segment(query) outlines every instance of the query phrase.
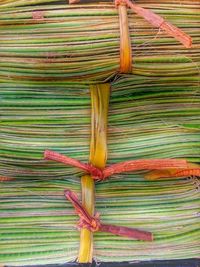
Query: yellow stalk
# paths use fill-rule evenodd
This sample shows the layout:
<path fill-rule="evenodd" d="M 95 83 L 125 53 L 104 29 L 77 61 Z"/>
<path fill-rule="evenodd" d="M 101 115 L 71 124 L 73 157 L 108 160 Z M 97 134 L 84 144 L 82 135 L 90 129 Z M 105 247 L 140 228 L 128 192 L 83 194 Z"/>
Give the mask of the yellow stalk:
<path fill-rule="evenodd" d="M 100 168 L 104 168 L 106 164 L 107 156 L 107 122 L 109 101 L 110 91 L 110 84 L 99 84 L 90 86 L 91 96 L 91 110 L 92 108 L 91 117 L 91 133 L 90 156 L 90 162 L 95 166 Z M 90 214 L 94 216 L 95 202 L 95 189 L 94 180 L 89 175 L 85 175 L 81 178 L 82 192 L 82 203 Z M 87 263 L 92 262 L 93 254 L 93 233 L 86 229 L 81 229 L 80 242 L 79 256 L 78 261 L 81 263 Z"/>
<path fill-rule="evenodd" d="M 120 33 L 120 72 L 123 73 L 131 73 L 132 69 L 132 52 L 130 36 L 129 29 L 128 17 L 127 12 L 127 8 L 125 4 L 120 4 L 118 7 L 119 13 Z"/>

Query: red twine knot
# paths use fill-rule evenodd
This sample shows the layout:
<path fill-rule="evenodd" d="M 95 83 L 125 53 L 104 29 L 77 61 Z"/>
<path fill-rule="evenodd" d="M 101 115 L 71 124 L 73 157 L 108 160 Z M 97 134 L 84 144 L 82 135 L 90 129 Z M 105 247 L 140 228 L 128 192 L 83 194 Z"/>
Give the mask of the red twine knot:
<path fill-rule="evenodd" d="M 80 218 L 80 220 L 78 224 L 78 227 L 81 228 L 86 228 L 92 232 L 98 232 L 100 230 L 101 222 L 100 224 L 99 214 L 96 214 L 92 217 L 91 218 L 90 222 L 87 222 L 84 218 Z"/>
<path fill-rule="evenodd" d="M 74 207 L 77 214 L 80 218 L 78 225 L 79 228 L 86 228 L 91 231 L 94 232 L 99 231 L 101 225 L 99 217 L 99 216 L 98 212 L 94 217 L 90 215 L 79 201 L 77 195 L 71 191 L 69 190 L 65 190 L 64 193 L 65 197 L 71 202 Z"/>
<path fill-rule="evenodd" d="M 86 164 L 88 167 L 88 171 L 93 178 L 99 180 L 104 180 L 104 177 L 103 170 L 100 169 L 96 167 L 89 163 L 90 164 Z"/>
<path fill-rule="evenodd" d="M 152 233 L 145 231 L 140 230 L 127 227 L 111 225 L 103 224 L 100 221 L 99 217 L 99 213 L 95 213 L 97 214 L 95 216 L 91 216 L 87 211 L 83 205 L 79 202 L 77 195 L 73 192 L 69 190 L 65 190 L 64 193 L 65 197 L 71 202 L 74 207 L 76 212 L 80 218 L 78 225 L 79 228 L 86 228 L 92 232 L 96 232 L 98 231 L 110 233 L 121 236 L 140 240 L 148 241 L 152 241 L 153 237 Z"/>
<path fill-rule="evenodd" d="M 98 180 L 102 180 L 104 179 L 102 170 L 89 163 L 84 163 L 77 160 L 61 154 L 50 150 L 46 150 L 44 153 L 44 159 L 49 160 L 51 160 L 75 167 L 76 167 L 90 174 L 94 179 Z"/>

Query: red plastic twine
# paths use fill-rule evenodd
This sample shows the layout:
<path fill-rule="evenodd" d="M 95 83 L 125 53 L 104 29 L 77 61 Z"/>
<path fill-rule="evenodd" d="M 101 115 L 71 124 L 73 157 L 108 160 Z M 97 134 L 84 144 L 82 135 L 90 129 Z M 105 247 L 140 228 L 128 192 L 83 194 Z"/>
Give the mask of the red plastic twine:
<path fill-rule="evenodd" d="M 90 164 L 83 163 L 79 161 L 63 155 L 59 153 L 50 150 L 46 150 L 44 154 L 44 158 L 47 160 L 51 160 L 63 163 L 71 166 L 76 167 L 88 173 L 96 180 L 103 180 L 109 177 L 114 174 L 118 174 L 120 173 L 132 171 L 147 170 L 160 170 L 172 168 L 175 169 L 179 169 L 183 170 L 188 168 L 188 165 L 186 160 L 171 159 L 148 159 L 132 160 L 119 163 L 111 165 L 102 170 Z"/>
<path fill-rule="evenodd" d="M 79 201 L 77 195 L 73 192 L 69 190 L 65 190 L 64 193 L 65 197 L 71 202 L 74 207 L 77 214 L 79 215 L 80 219 L 78 226 L 81 228 L 86 228 L 91 231 L 94 232 L 100 231 L 101 232 L 106 232 L 125 237 L 136 239 L 138 240 L 151 241 L 153 240 L 153 236 L 152 233 L 145 231 L 140 230 L 127 227 L 119 226 L 104 224 L 101 223 L 99 218 L 99 214 L 97 214 L 93 217 L 89 214 Z"/>
<path fill-rule="evenodd" d="M 182 168 L 180 169 L 187 168 L 187 161 L 185 160 L 171 159 L 141 159 L 139 160 L 133 160 L 122 162 L 115 164 L 112 165 L 108 167 L 103 170 L 103 177 L 106 178 L 114 174 L 118 174 L 120 173 L 132 171 L 147 170 L 160 170 L 173 168 L 177 169 Z"/>
<path fill-rule="evenodd" d="M 134 3 L 129 0 L 115 0 L 115 5 L 117 6 L 121 4 L 125 4 L 131 9 L 138 15 L 141 17 L 142 17 L 147 21 L 153 26 L 159 29 L 161 29 L 165 31 L 168 35 L 173 37 L 180 42 L 187 48 L 191 48 L 192 44 L 192 38 L 187 34 L 180 29 L 170 23 L 166 21 L 160 16 L 156 14 L 150 10 L 140 7 L 139 5 Z"/>
<path fill-rule="evenodd" d="M 76 167 L 86 172 L 87 173 L 91 174 L 92 177 L 96 177 L 101 180 L 103 179 L 103 177 L 102 170 L 101 170 L 94 166 L 90 164 L 83 163 L 77 160 L 61 154 L 50 150 L 46 150 L 44 153 L 44 159 L 49 160 L 51 160 L 75 167 Z"/>

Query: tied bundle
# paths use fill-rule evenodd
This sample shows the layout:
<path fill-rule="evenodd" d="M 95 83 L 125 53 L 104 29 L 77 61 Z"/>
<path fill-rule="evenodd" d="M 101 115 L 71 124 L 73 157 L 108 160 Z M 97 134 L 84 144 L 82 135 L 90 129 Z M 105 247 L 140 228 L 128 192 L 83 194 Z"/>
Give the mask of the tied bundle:
<path fill-rule="evenodd" d="M 82 83 L 71 82 L 25 81 L 6 81 L 1 82 L 2 89 L 0 93 L 1 99 L 1 137 L 0 170 L 1 176 L 7 176 L 12 178 L 23 177 L 28 179 L 41 177 L 43 179 L 71 177 L 70 175 L 80 174 L 80 170 L 60 164 L 44 161 L 43 154 L 46 149 L 53 150 L 84 162 L 88 161 L 88 157 L 90 133 L 90 104 L 89 85 Z M 178 77 L 174 78 L 170 77 L 161 79 L 136 76 L 124 76 L 111 83 L 112 95 L 110 102 L 108 137 L 109 160 L 108 165 L 123 161 L 143 159 L 173 158 L 186 159 L 191 162 L 199 163 L 199 150 L 200 142 L 199 133 L 200 105 L 198 76 Z"/>
<path fill-rule="evenodd" d="M 0 9 L 0 34 L 1 32 L 0 61 L 0 77 L 5 78 L 25 80 L 25 79 L 36 80 L 86 80 L 101 81 L 110 79 L 120 72 L 120 26 L 118 10 L 112 3 L 107 3 L 87 5 L 78 5 L 74 6 L 66 5 L 35 5 L 12 8 L 12 0 L 6 9 L 5 4 Z M 128 24 L 130 35 L 130 41 L 132 56 L 130 73 L 152 77 L 161 77 L 169 75 L 173 76 L 182 75 L 193 75 L 198 73 L 198 63 L 199 33 L 198 29 L 199 21 L 199 6 L 194 2 L 184 1 L 181 6 L 174 4 L 172 8 L 170 1 L 148 3 L 144 0 L 140 2 L 140 6 L 146 8 L 143 10 L 152 10 L 155 14 L 160 15 L 165 18 L 159 20 L 159 23 L 149 23 L 148 15 L 141 16 L 142 11 L 136 5 L 135 14 L 132 10 L 128 10 Z M 193 50 L 186 49 L 167 33 L 168 29 L 171 24 L 179 28 L 181 32 L 186 32 L 193 40 Z M 191 47 L 191 40 L 189 40 L 186 47 Z M 166 20 L 169 24 L 165 25 Z M 179 37 L 178 33 L 175 37 Z"/>
<path fill-rule="evenodd" d="M 154 242 L 140 241 L 113 235 L 108 233 L 98 232 L 94 234 L 95 244 L 95 252 L 94 257 L 99 261 L 114 261 L 112 262 L 139 260 L 161 260 L 195 258 L 199 250 L 199 218 L 198 213 L 200 202 L 198 182 L 194 179 L 171 180 L 147 182 L 143 180 L 143 174 L 128 174 L 108 180 L 103 183 L 96 183 L 96 209 L 101 215 L 102 222 L 127 227 L 142 229 L 154 233 Z M 76 227 L 77 217 L 70 202 L 66 201 L 63 195 L 64 190 L 68 188 L 80 195 L 80 183 L 71 175 L 66 175 L 64 179 L 51 179 L 47 180 L 41 179 L 18 179 L 14 181 L 0 183 L 0 200 L 1 246 L 0 263 L 15 266 L 40 264 L 65 263 L 76 259 L 79 246 L 79 232 Z"/>
<path fill-rule="evenodd" d="M 46 149 L 50 149 L 79 160 L 86 162 L 89 149 L 90 129 L 90 101 L 89 86 L 85 83 L 58 81 L 51 82 L 45 81 L 13 81 L 1 80 L 1 137 L 0 170 L 1 176 L 7 176 L 13 178 L 34 178 L 40 176 L 46 178 L 63 178 L 80 173 L 77 169 L 60 164 L 43 161 L 43 154 Z M 198 92 L 199 84 L 198 75 L 184 77 L 180 75 L 176 77 L 153 78 L 137 76 L 124 76 L 111 83 L 112 95 L 110 102 L 108 137 L 109 164 L 136 159 L 171 158 L 186 159 L 190 162 L 199 162 L 199 152 L 196 148 L 200 146 L 199 134 L 200 100 Z"/>
<path fill-rule="evenodd" d="M 61 82 L 37 82 L 25 81 L 21 82 L 11 81 L 2 81 L 1 98 L 1 137 L 0 171 L 2 176 L 14 178 L 20 177 L 33 178 L 41 177 L 42 179 L 57 178 L 64 178 L 68 176 L 78 174 L 80 170 L 56 163 L 43 161 L 43 153 L 47 148 L 82 161 L 86 162 L 89 149 L 90 129 L 90 103 L 89 86 L 83 83 Z M 199 163 L 199 150 L 200 140 L 199 136 L 200 100 L 198 93 L 198 76 L 156 79 L 137 76 L 124 76 L 111 84 L 112 94 L 110 104 L 108 136 L 109 164 L 136 159 L 149 158 L 180 158 L 193 162 Z"/>

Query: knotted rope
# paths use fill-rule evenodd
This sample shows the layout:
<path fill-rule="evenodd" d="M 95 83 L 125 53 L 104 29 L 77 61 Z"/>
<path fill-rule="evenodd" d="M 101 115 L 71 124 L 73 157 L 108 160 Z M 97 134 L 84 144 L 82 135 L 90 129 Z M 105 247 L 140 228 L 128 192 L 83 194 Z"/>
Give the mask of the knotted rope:
<path fill-rule="evenodd" d="M 105 224 L 102 224 L 99 218 L 99 213 L 96 213 L 95 216 L 91 216 L 79 201 L 77 195 L 73 192 L 69 190 L 65 190 L 64 193 L 65 197 L 71 202 L 75 209 L 75 211 L 80 218 L 78 225 L 79 228 L 86 228 L 91 231 L 94 232 L 99 232 L 97 231 L 112 233 L 112 234 L 130 238 L 137 239 L 137 240 L 152 241 L 153 239 L 153 234 L 149 232 L 136 229 L 122 226 L 118 226 Z"/>

